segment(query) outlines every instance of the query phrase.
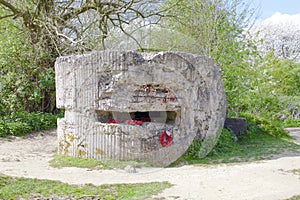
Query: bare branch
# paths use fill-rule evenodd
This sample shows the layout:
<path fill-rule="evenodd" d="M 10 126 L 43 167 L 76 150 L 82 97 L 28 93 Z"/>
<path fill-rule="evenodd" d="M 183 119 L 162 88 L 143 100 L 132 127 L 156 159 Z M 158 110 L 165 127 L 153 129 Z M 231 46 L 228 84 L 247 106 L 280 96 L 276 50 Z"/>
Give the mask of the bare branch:
<path fill-rule="evenodd" d="M 26 8 L 26 12 L 21 10 L 23 5 L 34 5 L 24 3 L 18 8 L 19 4 L 13 2 L 8 0 L 0 0 L 0 4 L 6 2 L 5 7 L 9 10 L 13 10 L 18 13 L 8 14 L 2 17 L 17 16 L 22 16 L 24 27 L 28 32 L 31 37 L 31 44 L 38 44 L 36 48 L 44 48 L 47 52 L 52 48 L 53 54 L 65 52 L 69 54 L 89 48 L 98 47 L 101 45 L 105 48 L 104 42 L 114 33 L 112 31 L 121 32 L 133 41 L 142 49 L 141 43 L 139 39 L 133 37 L 138 29 L 146 25 L 158 23 L 164 15 L 163 11 L 158 9 L 162 0 L 153 0 L 149 1 L 139 0 L 81 0 L 39 0 L 34 6 Z M 134 32 L 131 28 L 127 29 L 131 23 L 135 23 L 136 19 L 142 19 L 145 23 L 136 25 Z M 52 12 L 45 12 L 49 10 Z"/>
<path fill-rule="evenodd" d="M 70 12 L 66 14 L 61 17 L 64 21 L 70 20 L 70 19 L 83 13 L 89 10 L 96 10 L 96 7 L 90 3 L 87 3 L 78 8 L 73 10 Z"/>
<path fill-rule="evenodd" d="M 126 31 L 125 30 L 122 25 L 121 23 L 120 27 L 121 31 L 126 35 L 135 41 L 137 45 L 138 45 L 140 49 L 144 49 L 143 48 L 141 45 L 134 36 Z"/>
<path fill-rule="evenodd" d="M 10 17 L 15 16 L 15 14 L 8 14 L 10 15 L 0 16 L 0 20 L 5 18 L 9 18 Z"/>

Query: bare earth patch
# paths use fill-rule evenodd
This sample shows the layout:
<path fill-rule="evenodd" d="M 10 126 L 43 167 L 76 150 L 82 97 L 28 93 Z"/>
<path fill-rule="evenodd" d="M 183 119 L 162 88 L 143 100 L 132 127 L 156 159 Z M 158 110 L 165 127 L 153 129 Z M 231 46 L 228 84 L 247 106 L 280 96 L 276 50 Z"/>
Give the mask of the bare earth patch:
<path fill-rule="evenodd" d="M 0 139 L 0 173 L 11 176 L 56 180 L 68 183 L 77 184 L 91 183 L 97 185 L 119 183 L 138 183 L 158 181 L 167 181 L 175 185 L 152 199 L 186 199 L 190 200 L 207 199 L 220 199 L 224 200 L 241 199 L 270 199 L 274 200 L 279 199 L 287 199 L 296 195 L 300 195 L 300 177 L 299 173 L 287 173 L 300 170 L 300 154 L 296 155 L 287 153 L 280 157 L 277 157 L 271 160 L 238 164 L 230 164 L 214 165 L 209 167 L 201 166 L 184 166 L 176 168 L 138 168 L 136 173 L 128 173 L 124 170 L 93 170 L 69 167 L 60 169 L 50 167 L 48 162 L 52 159 L 57 145 L 56 130 L 35 133 L 26 138 Z M 293 136 L 300 136 L 300 129 L 293 132 Z"/>

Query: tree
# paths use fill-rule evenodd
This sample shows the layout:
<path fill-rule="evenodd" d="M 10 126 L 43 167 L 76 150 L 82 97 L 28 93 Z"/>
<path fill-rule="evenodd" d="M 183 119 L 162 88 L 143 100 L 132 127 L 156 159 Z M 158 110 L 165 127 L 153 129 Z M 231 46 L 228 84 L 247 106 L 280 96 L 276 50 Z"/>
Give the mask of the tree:
<path fill-rule="evenodd" d="M 73 53 L 79 51 L 91 50 L 100 46 L 105 49 L 105 39 L 110 35 L 110 29 L 116 27 L 126 33 L 124 29 L 124 25 L 129 24 L 135 20 L 141 18 L 145 20 L 149 23 L 157 23 L 163 15 L 159 9 L 160 1 L 156 0 L 145 1 L 139 0 L 108 0 L 104 1 L 94 0 L 69 0 L 65 1 L 47 0 L 39 0 L 23 1 L 14 4 L 4 0 L 0 0 L 0 4 L 8 13 L 0 18 L 1 19 L 12 17 L 16 19 L 21 18 L 23 25 L 27 28 L 32 44 L 37 44 L 41 45 L 41 42 L 45 42 L 42 46 L 48 46 L 49 50 L 58 54 L 64 54 Z"/>
<path fill-rule="evenodd" d="M 154 49 L 165 49 L 175 51 L 182 51 L 210 56 L 214 59 L 216 65 L 222 69 L 225 88 L 229 105 L 229 110 L 237 112 L 243 110 L 242 102 L 245 97 L 253 86 L 255 85 L 256 75 L 254 70 L 256 57 L 258 56 L 255 45 L 246 37 L 247 33 L 247 29 L 252 23 L 252 17 L 256 11 L 240 0 L 235 0 L 231 1 L 225 0 L 188 0 L 184 1 L 172 0 L 167 0 L 165 6 L 168 7 L 173 6 L 168 10 L 168 14 L 173 17 L 165 19 L 163 26 L 163 31 L 157 30 L 157 34 L 159 38 L 154 39 Z"/>
<path fill-rule="evenodd" d="M 260 63 L 257 64 L 257 71 L 261 74 L 260 85 L 260 90 L 264 92 L 263 95 L 269 97 L 269 99 L 277 99 L 277 106 L 270 109 L 270 105 L 266 105 L 268 112 L 277 112 L 282 119 L 300 119 L 300 106 L 299 102 L 300 94 L 299 87 L 300 89 L 300 71 L 299 64 L 300 56 L 299 52 L 300 40 L 300 28 L 299 19 L 300 15 L 286 15 L 278 13 L 265 20 L 256 23 L 251 31 L 252 38 L 256 38 L 254 41 L 258 48 L 260 54 L 262 58 Z"/>
<path fill-rule="evenodd" d="M 263 21 L 257 22 L 251 31 L 252 35 L 254 35 L 259 39 L 257 45 L 262 55 L 266 55 L 271 51 L 273 51 L 274 55 L 279 58 L 283 58 L 294 59 L 299 62 L 300 60 L 300 53 L 299 49 L 300 43 L 300 22 L 299 24 L 300 15 L 293 15 L 293 16 L 276 13 L 271 17 Z"/>
<path fill-rule="evenodd" d="M 55 108 L 54 70 L 53 69 L 55 60 L 57 56 L 69 54 L 80 53 L 96 49 L 105 49 L 105 41 L 109 36 L 111 30 L 117 29 L 135 40 L 123 27 L 139 19 L 143 19 L 147 24 L 158 23 L 164 13 L 160 9 L 161 1 L 157 0 L 142 1 L 144 0 L 45 0 L 21 0 L 17 1 L 11 0 L 0 0 L 0 19 L 2 23 L 4 19 L 10 21 L 6 25 L 15 26 L 20 30 L 24 40 L 28 40 L 28 47 L 26 54 L 25 60 L 29 60 L 30 70 L 25 73 L 32 75 L 30 81 L 35 84 L 39 94 L 35 101 L 28 104 L 24 102 L 24 109 L 28 111 L 39 110 L 45 112 L 52 112 Z M 2 65 L 2 69 L 7 70 L 8 68 Z M 15 90 L 10 90 L 10 94 Z"/>

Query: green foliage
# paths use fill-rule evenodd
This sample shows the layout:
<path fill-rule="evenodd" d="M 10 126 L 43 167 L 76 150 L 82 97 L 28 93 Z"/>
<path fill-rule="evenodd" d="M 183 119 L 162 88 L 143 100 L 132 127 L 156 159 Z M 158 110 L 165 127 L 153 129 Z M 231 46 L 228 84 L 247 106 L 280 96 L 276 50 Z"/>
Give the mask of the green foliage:
<path fill-rule="evenodd" d="M 0 123 L 0 136 L 13 135 L 22 135 L 22 134 L 30 132 L 31 130 L 27 123 L 21 122 L 6 122 L 1 120 Z"/>
<path fill-rule="evenodd" d="M 278 119 L 267 119 L 262 116 L 258 116 L 248 113 L 242 113 L 241 116 L 247 118 L 247 135 L 240 140 L 236 140 L 236 138 L 228 129 L 223 129 L 216 144 L 206 157 L 199 157 L 200 153 L 206 145 L 204 146 L 205 140 L 195 140 L 184 156 L 171 165 L 175 165 L 179 162 L 185 161 L 191 164 L 199 163 L 203 164 L 212 163 L 217 163 L 240 162 L 258 160 L 270 158 L 275 155 L 277 155 L 286 151 L 296 152 L 300 150 L 300 145 L 295 144 L 289 137 L 284 129 L 284 124 Z"/>
<path fill-rule="evenodd" d="M 235 139 L 231 132 L 226 129 L 222 129 L 218 135 L 220 136 L 218 137 L 208 136 L 201 140 L 199 139 L 195 139 L 192 144 L 189 148 L 185 156 L 184 156 L 186 160 L 202 159 L 208 155 L 208 156 L 217 154 L 222 153 L 226 153 L 230 151 L 236 146 Z"/>
<path fill-rule="evenodd" d="M 54 102 L 55 98 L 55 89 L 54 68 L 42 68 L 39 59 L 48 57 L 39 52 L 35 52 L 30 46 L 28 40 L 24 40 L 26 33 L 19 30 L 17 26 L 13 25 L 17 22 L 10 19 L 8 20 L 0 20 L 0 104 L 0 136 L 11 135 L 21 135 L 27 133 L 44 129 L 48 129 L 56 127 L 56 120 L 58 116 L 47 113 L 43 114 L 39 112 L 49 111 L 53 111 L 55 106 Z"/>
<path fill-rule="evenodd" d="M 255 133 L 268 134 L 277 137 L 287 137 L 287 133 L 284 129 L 284 127 L 282 121 L 277 117 L 273 115 L 272 117 L 271 115 L 269 119 L 267 115 L 255 115 L 248 113 L 241 113 L 241 115 L 239 116 L 245 117 L 247 120 L 248 131 L 250 131 L 250 133 Z"/>
<path fill-rule="evenodd" d="M 248 113 L 260 119 L 261 125 L 273 135 L 281 135 L 281 126 L 277 128 L 280 122 L 284 124 L 284 120 L 288 120 L 288 124 L 299 124 L 296 122 L 300 117 L 300 107 L 299 103 L 300 85 L 300 71 L 299 64 L 292 60 L 278 60 L 271 51 L 263 57 L 258 50 L 256 38 L 252 37 L 246 30 L 250 26 L 251 19 L 247 18 L 256 11 L 242 1 L 236 0 L 230 3 L 222 0 L 218 1 L 210 1 L 206 0 L 194 1 L 195 0 L 187 1 L 168 0 L 165 4 L 166 7 L 171 7 L 169 14 L 176 17 L 170 18 L 164 22 L 166 26 L 165 25 L 158 37 L 157 48 L 162 49 L 187 52 L 206 55 L 212 57 L 218 67 L 222 69 L 224 87 L 227 97 L 229 111 L 233 117 L 238 117 L 243 113 Z M 164 38 L 164 43 L 160 42 L 159 38 Z M 176 37 L 169 40 L 170 36 Z M 155 48 L 155 38 L 153 43 Z M 171 31 L 167 32 L 168 27 Z M 161 36 L 165 33 L 165 37 Z"/>
<path fill-rule="evenodd" d="M 283 127 L 290 125 L 299 126 L 300 110 L 299 99 L 300 91 L 300 83 L 299 64 L 291 60 L 279 60 L 271 52 L 263 57 L 257 49 L 255 39 L 251 37 L 245 29 L 249 25 L 249 21 L 246 16 L 250 16 L 253 11 L 241 1 L 236 1 L 232 4 L 222 0 L 214 2 L 205 0 L 197 1 L 184 1 L 168 0 L 166 6 L 173 5 L 170 14 L 176 18 L 171 18 L 165 23 L 177 34 L 176 37 L 183 38 L 172 41 L 183 41 L 188 44 L 173 43 L 171 48 L 175 50 L 207 55 L 213 58 L 217 66 L 221 68 L 223 76 L 223 81 L 227 97 L 229 117 L 247 117 L 248 128 L 251 133 L 259 133 L 266 134 L 277 137 L 287 137 Z M 203 158 L 202 152 L 206 152 L 213 143 L 216 139 L 208 137 L 203 140 L 195 140 L 192 146 L 190 147 L 186 156 L 195 159 Z M 233 150 L 237 147 L 235 142 L 233 142 L 231 134 L 223 131 L 216 146 L 209 155 L 210 156 L 224 153 L 231 149 Z M 164 43 L 166 49 L 171 47 Z"/>
<path fill-rule="evenodd" d="M 213 149 L 208 155 L 209 156 L 210 156 L 227 153 L 233 151 L 237 148 L 236 138 L 229 130 L 225 129 L 223 129 L 217 143 Z"/>
<path fill-rule="evenodd" d="M 300 200 L 300 195 L 295 195 L 297 196 L 294 196 L 286 200 Z"/>
<path fill-rule="evenodd" d="M 300 91 L 299 86 L 300 78 L 299 74 L 295 73 L 291 74 L 289 70 L 285 68 L 287 63 L 295 69 L 300 65 L 293 61 L 271 59 L 267 57 L 263 64 L 255 69 L 255 76 L 253 76 L 253 82 L 243 94 L 243 96 L 239 99 L 239 103 L 231 107 L 230 111 L 230 116 L 235 117 L 246 115 L 246 116 L 252 116 L 253 120 L 267 132 L 275 136 L 280 136 L 283 132 L 283 127 L 292 126 L 299 126 L 300 112 Z M 281 72 L 277 74 L 276 67 Z M 282 72 L 280 69 L 285 69 Z"/>
<path fill-rule="evenodd" d="M 199 159 L 198 154 L 201 144 L 197 142 L 198 148 L 194 148 L 190 147 L 186 155 L 171 165 L 174 166 L 178 163 L 183 162 L 187 162 L 190 164 L 205 164 L 222 163 L 243 162 L 259 160 L 266 159 L 270 159 L 279 154 L 283 153 L 287 151 L 297 154 L 300 149 L 300 145 L 296 144 L 288 137 L 286 135 L 281 137 L 275 137 L 259 126 L 255 120 L 249 120 L 247 134 L 242 140 L 235 140 L 235 138 L 229 130 L 223 129 L 219 139 L 217 143 L 210 153 L 204 158 Z"/>
<path fill-rule="evenodd" d="M 32 47 L 26 31 L 20 31 L 20 25 L 18 20 L 6 19 L 8 20 L 0 20 L 0 99 L 0 115 L 8 115 L 14 112 L 53 112 L 55 108 L 55 80 L 53 64 L 55 60 L 55 56 L 50 54 L 46 54 L 39 49 L 36 49 Z M 0 16 L 3 12 L 0 8 Z"/>
<path fill-rule="evenodd" d="M 300 63 L 297 63 L 292 60 L 285 59 L 281 60 L 276 59 L 274 58 L 270 64 L 266 66 L 265 70 L 269 75 L 269 82 L 273 87 L 274 93 L 281 95 L 290 96 L 300 95 Z"/>
<path fill-rule="evenodd" d="M 190 147 L 189 147 L 185 156 L 185 158 L 189 160 L 190 159 L 198 159 L 199 157 L 199 153 L 201 149 L 202 144 L 202 140 L 198 139 L 194 139 L 194 140 Z"/>
<path fill-rule="evenodd" d="M 104 199 L 145 199 L 153 195 L 157 194 L 167 188 L 172 186 L 170 183 L 166 182 L 140 183 L 142 184 L 121 184 L 107 185 L 95 186 L 91 184 L 81 185 L 83 186 L 74 185 L 70 185 L 57 181 L 41 180 L 37 179 L 21 178 L 13 178 L 8 176 L 0 175 L 0 199 L 17 199 L 21 198 L 24 199 L 32 199 L 44 197 L 49 198 L 59 198 L 59 197 L 71 199 L 80 199 L 86 197 L 92 197 Z"/>
<path fill-rule="evenodd" d="M 242 2 L 244 1 L 235 0 L 231 2 L 223 0 L 217 1 L 202 0 L 198 1 L 194 0 L 186 1 L 168 0 L 165 6 L 171 7 L 169 14 L 177 17 L 171 18 L 165 22 L 167 28 L 173 29 L 167 33 L 166 37 L 158 36 L 165 39 L 163 43 L 158 40 L 158 48 L 168 50 L 189 52 L 208 56 L 213 58 L 217 66 L 222 69 L 224 87 L 226 92 L 229 109 L 238 112 L 245 109 L 243 99 L 247 98 L 247 94 L 252 91 L 255 86 L 258 74 L 255 70 L 256 62 L 260 62 L 258 51 L 255 45 L 247 36 L 245 29 L 250 23 L 248 17 L 253 11 Z M 184 45 L 177 43 L 168 45 L 168 40 L 169 34 L 178 36 L 177 40 L 170 41 L 184 41 Z M 160 44 L 164 44 L 164 48 L 159 46 Z M 167 31 L 162 30 L 164 34 Z"/>
<path fill-rule="evenodd" d="M 28 113 L 20 112 L 22 113 L 18 113 L 7 116 L 0 117 L 0 136 L 4 136 L 11 135 L 17 136 L 32 132 L 32 131 L 45 130 L 53 128 L 55 128 L 57 123 L 57 118 L 62 117 L 62 114 L 52 115 L 54 114 L 46 113 Z"/>
<path fill-rule="evenodd" d="M 0 98 L 0 114 L 9 114 L 15 112 L 20 112 L 25 111 L 29 112 L 38 111 L 42 112 L 47 111 L 53 112 L 55 105 L 55 83 L 54 68 L 42 69 L 36 66 L 34 59 L 29 60 L 32 56 L 28 50 L 22 50 L 28 53 L 24 53 L 18 57 L 19 61 L 2 57 L 6 61 L 1 63 L 1 57 L 0 60 L 0 74 L 2 74 L 0 78 L 0 91 L 1 89 Z M 7 57 L 14 57 L 14 55 L 8 54 Z M 1 41 L 0 44 L 1 47 Z"/>
<path fill-rule="evenodd" d="M 288 119 L 283 122 L 283 126 L 286 128 L 293 127 L 300 127 L 300 119 Z"/>

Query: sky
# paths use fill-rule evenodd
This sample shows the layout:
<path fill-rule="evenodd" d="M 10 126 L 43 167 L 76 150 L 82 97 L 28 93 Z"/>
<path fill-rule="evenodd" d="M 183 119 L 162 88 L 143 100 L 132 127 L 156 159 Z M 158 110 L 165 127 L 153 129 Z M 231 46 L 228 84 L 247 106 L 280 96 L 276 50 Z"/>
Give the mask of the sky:
<path fill-rule="evenodd" d="M 252 0 L 253 5 L 259 9 L 259 19 L 263 20 L 270 17 L 276 13 L 286 14 L 291 15 L 300 14 L 300 0 Z"/>

